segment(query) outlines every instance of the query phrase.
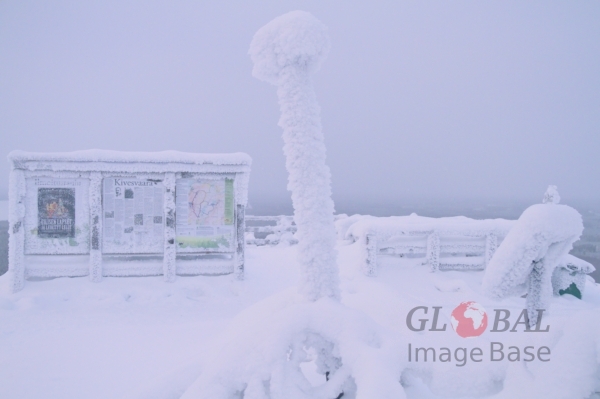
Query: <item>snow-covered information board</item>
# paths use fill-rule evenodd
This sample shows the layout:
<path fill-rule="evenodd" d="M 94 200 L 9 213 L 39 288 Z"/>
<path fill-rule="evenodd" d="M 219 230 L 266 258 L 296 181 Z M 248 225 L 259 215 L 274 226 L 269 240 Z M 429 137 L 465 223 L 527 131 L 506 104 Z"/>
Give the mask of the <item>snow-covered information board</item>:
<path fill-rule="evenodd" d="M 238 277 L 243 276 L 244 240 L 244 217 L 251 160 L 247 154 L 194 154 L 169 151 L 154 153 L 137 153 L 92 150 L 67 153 L 28 153 L 14 150 L 9 156 L 12 165 L 9 193 L 10 254 L 9 264 L 14 290 L 21 289 L 27 277 L 89 276 L 95 282 L 105 276 L 164 275 L 167 281 L 172 281 L 176 275 L 222 274 L 235 272 Z"/>

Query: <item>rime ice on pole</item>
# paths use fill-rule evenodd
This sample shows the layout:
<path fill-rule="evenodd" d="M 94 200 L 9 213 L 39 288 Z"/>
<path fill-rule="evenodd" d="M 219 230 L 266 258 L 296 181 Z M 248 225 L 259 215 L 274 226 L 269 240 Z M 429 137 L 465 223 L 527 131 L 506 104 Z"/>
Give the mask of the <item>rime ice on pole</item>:
<path fill-rule="evenodd" d="M 574 242 L 578 240 L 584 230 L 581 215 L 574 209 L 568 206 L 558 204 L 560 198 L 555 186 L 550 186 L 544 197 L 544 203 L 534 205 L 525 210 L 499 247 L 488 265 L 483 281 L 483 287 L 489 296 L 499 299 L 527 292 L 527 303 L 530 325 L 535 325 L 539 308 L 547 311 L 553 292 L 551 279 L 554 270 L 571 249 Z"/>
<path fill-rule="evenodd" d="M 242 395 L 248 399 L 301 399 L 346 397 L 367 398 L 406 398 L 399 380 L 401 367 L 397 351 L 394 343 L 387 342 L 380 326 L 365 314 L 340 303 L 339 281 L 334 244 L 336 240 L 330 184 L 330 172 L 325 163 L 325 147 L 320 123 L 319 108 L 310 79 L 311 73 L 317 70 L 329 47 L 326 27 L 307 12 L 295 11 L 276 18 L 258 31 L 251 44 L 250 54 L 255 64 L 253 73 L 255 77 L 277 85 L 281 114 L 279 125 L 283 128 L 284 148 L 295 214 L 302 278 L 299 292 L 287 291 L 277 294 L 251 307 L 236 317 L 219 341 L 211 346 L 216 350 L 211 353 L 202 374 L 181 398 L 186 399 L 227 399 Z M 307 350 L 316 352 L 317 372 L 323 375 L 323 385 L 312 386 L 301 371 L 300 364 L 308 361 Z"/>
<path fill-rule="evenodd" d="M 288 188 L 292 193 L 295 221 L 298 228 L 296 235 L 299 240 L 299 253 L 302 277 L 300 291 L 309 300 L 316 300 L 322 297 L 339 298 L 339 281 L 335 247 L 336 235 L 333 217 L 334 205 L 331 198 L 330 171 L 326 163 L 326 150 L 321 127 L 320 110 L 311 80 L 311 75 L 318 70 L 329 50 L 330 44 L 326 26 L 308 12 L 294 11 L 276 18 L 257 31 L 252 41 L 249 52 L 254 63 L 253 76 L 276 86 L 281 113 L 279 125 L 283 129 L 284 149 L 287 169 L 289 173 Z"/>

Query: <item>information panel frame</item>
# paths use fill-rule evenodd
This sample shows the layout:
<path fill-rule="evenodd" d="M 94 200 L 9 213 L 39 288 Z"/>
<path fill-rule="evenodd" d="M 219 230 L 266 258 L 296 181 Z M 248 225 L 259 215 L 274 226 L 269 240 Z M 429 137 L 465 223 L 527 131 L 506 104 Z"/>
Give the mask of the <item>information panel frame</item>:
<path fill-rule="evenodd" d="M 166 281 L 172 281 L 179 275 L 225 274 L 232 273 L 243 279 L 244 261 L 244 218 L 251 161 L 247 154 L 195 154 L 172 151 L 149 153 L 90 150 L 67 153 L 34 153 L 14 151 L 9 154 L 11 165 L 9 192 L 9 268 L 12 291 L 20 290 L 28 278 L 89 276 L 91 281 L 99 281 L 106 276 L 134 276 L 163 275 Z M 215 190 L 206 197 L 222 203 L 205 204 L 197 199 L 191 201 L 196 210 L 206 213 L 193 219 L 195 231 L 205 232 L 212 228 L 210 235 L 194 234 L 194 237 L 209 238 L 209 245 L 178 245 L 184 235 L 177 232 L 177 181 L 181 191 L 186 179 L 193 179 L 198 185 L 194 190 L 207 188 Z M 116 229 L 130 235 L 124 242 Z M 207 204 L 220 210 L 206 208 Z M 116 186 L 124 188 L 117 193 Z"/>

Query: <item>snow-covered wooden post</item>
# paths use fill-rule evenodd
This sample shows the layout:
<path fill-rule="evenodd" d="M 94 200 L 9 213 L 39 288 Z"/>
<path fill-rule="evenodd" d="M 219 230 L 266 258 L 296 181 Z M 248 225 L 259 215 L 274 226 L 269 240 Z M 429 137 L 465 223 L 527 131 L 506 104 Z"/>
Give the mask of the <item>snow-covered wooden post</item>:
<path fill-rule="evenodd" d="M 426 258 L 430 268 L 430 272 L 437 272 L 439 269 L 440 247 L 440 241 L 439 232 L 435 231 L 428 235 L 427 240 Z"/>
<path fill-rule="evenodd" d="M 95 171 L 90 173 L 89 197 L 90 211 L 90 269 L 89 276 L 91 281 L 98 282 L 102 280 L 102 252 L 101 248 L 102 222 L 102 173 Z"/>
<path fill-rule="evenodd" d="M 25 179 L 23 171 L 18 169 L 13 169 L 10 174 L 9 205 L 9 267 L 11 291 L 16 292 L 20 290 L 24 287 L 25 279 L 24 249 L 24 243 L 25 191 Z"/>
<path fill-rule="evenodd" d="M 164 185 L 164 214 L 165 222 L 164 233 L 165 237 L 164 244 L 163 269 L 164 281 L 171 282 L 175 281 L 176 275 L 176 245 L 175 241 L 176 237 L 175 202 L 175 190 L 176 182 L 175 173 L 170 172 L 165 174 Z"/>
<path fill-rule="evenodd" d="M 244 264 L 245 242 L 245 206 L 239 203 L 236 210 L 236 250 L 235 255 L 234 274 L 238 280 L 243 280 L 244 276 Z"/>
<path fill-rule="evenodd" d="M 373 232 L 365 235 L 365 245 L 366 257 L 364 265 L 364 274 L 368 276 L 375 276 L 377 273 L 377 254 L 378 250 L 377 241 L 377 235 Z"/>
<path fill-rule="evenodd" d="M 330 171 L 326 163 L 326 150 L 321 127 L 320 110 L 310 76 L 319 69 L 330 48 L 330 44 L 327 27 L 309 13 L 302 11 L 294 11 L 276 18 L 257 31 L 253 38 L 249 52 L 254 63 L 253 76 L 276 86 L 281 113 L 279 125 L 283 130 L 284 150 L 289 177 L 288 188 L 291 192 L 298 240 L 302 279 L 300 290 L 307 299 L 313 301 L 323 297 L 339 298 L 339 280 L 335 249 L 336 233 L 334 223 L 334 206 L 331 196 Z"/>
<path fill-rule="evenodd" d="M 484 268 L 488 268 L 487 267 L 493 256 L 497 248 L 497 241 L 498 243 L 497 236 L 493 233 L 490 232 L 486 234 L 485 239 L 484 263 Z"/>

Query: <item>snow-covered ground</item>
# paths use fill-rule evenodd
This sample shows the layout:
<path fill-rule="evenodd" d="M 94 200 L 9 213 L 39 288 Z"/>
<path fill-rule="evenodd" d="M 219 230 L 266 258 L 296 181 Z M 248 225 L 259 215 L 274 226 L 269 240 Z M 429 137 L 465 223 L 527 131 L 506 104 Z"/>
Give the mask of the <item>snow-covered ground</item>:
<path fill-rule="evenodd" d="M 231 275 L 212 277 L 180 277 L 173 283 L 164 283 L 160 277 L 106 278 L 100 283 L 90 283 L 87 278 L 61 278 L 43 281 L 28 281 L 24 289 L 16 294 L 9 294 L 6 289 L 7 275 L 0 278 L 0 398 L 177 398 L 201 373 L 204 354 L 236 314 L 266 297 L 296 285 L 299 278 L 299 266 L 296 261 L 297 246 L 251 247 L 247 249 L 246 280 L 237 282 Z M 490 396 L 498 392 L 504 385 L 506 392 L 516 389 L 524 375 L 552 366 L 560 373 L 560 362 L 572 360 L 569 355 L 576 347 L 565 344 L 574 340 L 584 348 L 589 335 L 594 333 L 584 321 L 600 311 L 600 287 L 589 280 L 582 301 L 568 295 L 552 299 L 552 312 L 543 322 L 551 326 L 550 333 L 490 333 L 494 308 L 510 309 L 512 325 L 525 305 L 525 299 L 516 297 L 494 302 L 484 297 L 481 287 L 483 272 L 431 272 L 417 260 L 399 262 L 391 258 L 382 260 L 378 277 L 366 277 L 360 271 L 360 243 L 344 245 L 341 241 L 338 246 L 341 280 L 342 302 L 349 307 L 363 311 L 388 331 L 414 346 L 482 347 L 486 352 L 492 340 L 503 342 L 505 346 L 547 345 L 552 348 L 551 363 L 470 362 L 460 368 L 455 363 L 408 363 L 415 371 L 404 376 L 408 398 L 437 398 L 441 391 L 456 397 Z M 480 337 L 465 339 L 460 337 L 451 329 L 450 312 L 463 301 L 476 301 L 487 310 L 490 327 Z M 445 332 L 414 332 L 407 330 L 406 316 L 414 306 L 441 306 L 439 325 L 449 324 Z M 580 337 L 568 330 L 573 323 L 583 323 Z M 307 375 L 316 385 L 320 382 L 308 364 Z M 584 361 L 583 355 L 573 354 L 576 359 Z M 566 370 L 574 368 L 565 363 Z"/>

